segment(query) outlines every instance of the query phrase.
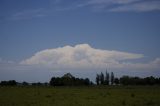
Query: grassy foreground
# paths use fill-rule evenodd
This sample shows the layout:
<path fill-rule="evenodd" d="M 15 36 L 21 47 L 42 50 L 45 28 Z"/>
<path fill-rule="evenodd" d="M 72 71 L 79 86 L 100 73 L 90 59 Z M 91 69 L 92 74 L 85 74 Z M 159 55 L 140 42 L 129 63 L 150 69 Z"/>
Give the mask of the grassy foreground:
<path fill-rule="evenodd" d="M 113 87 L 0 87 L 0 106 L 160 106 L 160 87 L 156 86 L 131 86 L 125 87 L 121 86 L 117 87 L 115 86 L 111 86 Z"/>

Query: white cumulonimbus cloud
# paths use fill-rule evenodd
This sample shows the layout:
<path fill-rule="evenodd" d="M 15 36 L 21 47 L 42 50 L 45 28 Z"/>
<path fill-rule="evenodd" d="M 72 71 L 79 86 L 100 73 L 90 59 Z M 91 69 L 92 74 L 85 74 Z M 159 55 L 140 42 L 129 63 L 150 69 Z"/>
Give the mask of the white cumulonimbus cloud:
<path fill-rule="evenodd" d="M 144 57 L 143 54 L 139 54 L 123 52 L 119 51 L 109 50 L 96 49 L 87 44 L 77 44 L 79 45 L 71 46 L 67 46 L 56 48 L 43 50 L 39 52 L 38 52 L 31 57 L 27 59 L 20 62 L 20 64 L 26 65 L 43 66 L 48 68 L 57 69 L 85 69 L 102 68 L 106 68 L 107 66 L 107 65 L 111 68 L 134 68 L 138 69 L 153 68 L 158 68 L 160 63 L 160 58 L 157 58 L 156 60 L 146 63 L 132 63 L 127 61 L 134 59 L 139 59 Z"/>

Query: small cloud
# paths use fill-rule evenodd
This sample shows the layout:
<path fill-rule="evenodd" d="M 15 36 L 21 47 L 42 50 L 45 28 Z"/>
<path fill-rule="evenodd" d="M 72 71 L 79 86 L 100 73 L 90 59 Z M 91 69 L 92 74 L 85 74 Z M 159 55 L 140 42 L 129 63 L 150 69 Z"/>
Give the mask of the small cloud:
<path fill-rule="evenodd" d="M 146 1 L 144 2 L 139 2 L 132 4 L 124 5 L 113 8 L 112 8 L 108 11 L 115 12 L 124 12 L 128 11 L 139 12 L 144 12 L 153 11 L 160 10 L 160 1 Z"/>
<path fill-rule="evenodd" d="M 0 59 L 0 64 L 12 64 L 16 62 L 9 60 L 5 60 L 1 58 Z"/>
<path fill-rule="evenodd" d="M 139 1 L 142 1 L 140 0 L 88 0 L 88 4 L 127 4 Z"/>

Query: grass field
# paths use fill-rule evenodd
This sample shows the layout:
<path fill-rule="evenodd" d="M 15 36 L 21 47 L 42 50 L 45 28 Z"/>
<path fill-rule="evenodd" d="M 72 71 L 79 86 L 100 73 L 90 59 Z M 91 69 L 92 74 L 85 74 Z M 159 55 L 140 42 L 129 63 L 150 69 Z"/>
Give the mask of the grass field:
<path fill-rule="evenodd" d="M 0 87 L 0 106 L 160 106 L 160 87 L 158 86 L 130 86 L 126 87 L 120 86 L 119 87 L 115 86 L 110 87 L 106 87 L 100 86 L 102 87 Z"/>

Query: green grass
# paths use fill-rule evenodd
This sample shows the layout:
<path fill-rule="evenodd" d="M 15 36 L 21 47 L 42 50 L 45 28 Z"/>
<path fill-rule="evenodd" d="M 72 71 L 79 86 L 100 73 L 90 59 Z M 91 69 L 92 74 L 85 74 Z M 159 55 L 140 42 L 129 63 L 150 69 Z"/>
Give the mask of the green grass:
<path fill-rule="evenodd" d="M 99 87 L 0 87 L 0 106 L 160 106 L 160 87 L 158 86 L 131 86 L 125 87 L 121 86 L 117 87 L 118 86 L 106 87 L 103 86 Z"/>

